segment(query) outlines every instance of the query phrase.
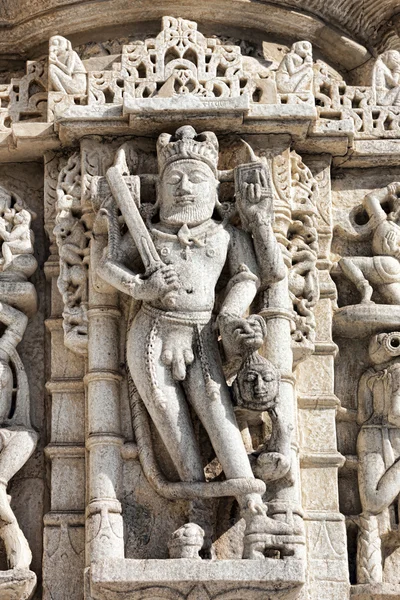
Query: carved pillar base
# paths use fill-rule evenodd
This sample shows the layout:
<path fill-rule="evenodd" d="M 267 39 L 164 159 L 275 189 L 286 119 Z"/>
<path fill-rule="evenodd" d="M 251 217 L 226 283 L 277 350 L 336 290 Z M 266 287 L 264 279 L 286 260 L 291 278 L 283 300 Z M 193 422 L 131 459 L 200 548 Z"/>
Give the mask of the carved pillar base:
<path fill-rule="evenodd" d="M 397 600 L 400 596 L 400 584 L 382 583 L 376 583 L 372 584 L 368 584 L 356 585 L 351 587 L 351 599 L 358 600 Z"/>
<path fill-rule="evenodd" d="M 90 567 L 90 591 L 92 600 L 112 600 L 120 596 L 127 600 L 170 600 L 183 597 L 189 600 L 212 600 L 227 593 L 230 599 L 234 597 L 243 600 L 263 600 L 273 592 L 281 600 L 292 600 L 299 597 L 305 580 L 304 562 L 293 558 L 278 560 L 268 559 L 260 561 L 232 560 L 210 561 L 200 561 L 196 559 L 147 560 L 113 559 L 98 562 Z"/>
<path fill-rule="evenodd" d="M 35 573 L 27 569 L 14 569 L 0 572 L 0 600 L 28 600 L 32 597 L 35 590 L 37 581 Z"/>

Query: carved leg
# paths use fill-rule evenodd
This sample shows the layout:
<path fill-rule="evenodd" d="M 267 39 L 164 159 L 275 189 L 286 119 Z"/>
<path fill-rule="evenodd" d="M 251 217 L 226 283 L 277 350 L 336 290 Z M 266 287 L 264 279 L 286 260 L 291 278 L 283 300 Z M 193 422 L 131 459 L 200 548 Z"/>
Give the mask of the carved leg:
<path fill-rule="evenodd" d="M 8 242 L 3 242 L 2 248 L 3 258 L 4 256 L 3 270 L 6 270 L 7 268 L 11 263 L 13 259 L 13 255 L 7 243 Z"/>
<path fill-rule="evenodd" d="M 32 555 L 27 541 L 23 533 L 19 527 L 14 514 L 10 506 L 6 491 L 6 484 L 0 481 L 0 536 L 3 540 L 6 551 L 8 563 L 11 569 L 17 568 L 22 569 L 28 569 L 32 560 Z"/>
<path fill-rule="evenodd" d="M 400 305 L 400 283 L 388 283 L 390 284 L 385 284 L 377 287 L 378 290 L 388 304 L 396 305 Z"/>
<path fill-rule="evenodd" d="M 343 258 L 339 260 L 339 265 L 343 273 L 348 279 L 354 283 L 361 294 L 361 303 L 368 303 L 372 302 L 371 297 L 372 297 L 373 289 L 370 285 L 363 272 L 357 264 L 357 259 L 353 257 L 351 258 Z"/>
<path fill-rule="evenodd" d="M 395 501 L 400 492 L 400 461 L 396 461 L 387 469 L 384 460 L 382 438 L 382 427 L 375 428 L 362 428 L 357 439 L 357 450 L 359 458 L 359 480 L 360 496 L 363 510 L 374 515 L 378 514 Z"/>

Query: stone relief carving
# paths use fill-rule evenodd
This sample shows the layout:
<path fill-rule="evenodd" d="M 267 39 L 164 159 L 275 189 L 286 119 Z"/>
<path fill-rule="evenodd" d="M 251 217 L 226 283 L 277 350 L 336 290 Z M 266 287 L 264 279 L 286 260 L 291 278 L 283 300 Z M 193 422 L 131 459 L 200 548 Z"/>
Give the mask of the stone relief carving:
<path fill-rule="evenodd" d="M 2 255 L 0 277 L 0 321 L 4 329 L 0 341 L 0 443 L 0 536 L 4 544 L 9 570 L 0 574 L 1 588 L 10 595 L 17 594 L 18 598 L 29 597 L 36 585 L 36 576 L 29 569 L 32 559 L 32 554 L 24 534 L 20 528 L 10 504 L 10 498 L 7 494 L 7 487 L 11 479 L 24 465 L 32 454 L 37 444 L 38 436 L 32 426 L 30 418 L 30 399 L 28 379 L 22 362 L 16 348 L 23 337 L 28 323 L 28 316 L 36 311 L 36 293 L 32 284 L 26 280 L 36 270 L 37 262 L 33 255 L 33 233 L 30 228 L 31 218 L 35 216 L 20 197 L 0 186 L 0 237 L 2 241 L 1 249 Z"/>
<path fill-rule="evenodd" d="M 339 509 L 335 502 L 335 471 L 343 459 L 336 451 L 334 411 L 355 422 L 354 409 L 340 411 L 332 386 L 335 345 L 331 339 L 331 304 L 336 292 L 329 277 L 332 229 L 330 165 L 327 156 L 341 136 L 347 149 L 334 155 L 337 161 L 355 141 L 398 136 L 398 51 L 385 52 L 376 62 L 371 86 L 349 86 L 321 61 L 314 63 L 310 41 L 296 41 L 280 63 L 249 56 L 245 46 L 232 38 L 204 37 L 192 20 L 165 16 L 159 35 L 139 41 L 128 40 L 103 70 L 95 69 L 62 36 L 51 37 L 48 58 L 32 63 L 32 73 L 0 90 L 5 133 L 20 120 L 50 121 L 65 146 L 80 143 L 79 151 L 61 150 L 46 155 L 46 228 L 58 248 L 65 346 L 86 358 L 51 383 L 54 396 L 86 402 L 87 427 L 74 451 L 82 463 L 87 452 L 87 513 L 83 499 L 77 521 L 67 521 L 62 510 L 51 515 L 45 561 L 53 574 L 64 557 L 81 573 L 64 595 L 80 596 L 84 537 L 90 570 L 87 581 L 94 598 L 117 596 L 200 598 L 295 597 L 304 581 L 305 540 L 310 571 L 331 586 L 327 599 L 335 598 L 337 582 L 348 588 L 347 570 L 343 579 L 344 539 Z M 358 454 L 346 462 L 358 465 L 362 513 L 353 518 L 359 528 L 358 553 L 359 584 L 384 581 L 383 564 L 397 534 L 394 506 L 398 499 L 396 427 L 397 363 L 392 351 L 371 351 L 372 367 L 360 378 Z M 337 332 L 361 330 L 364 335 L 379 332 L 372 342 L 387 349 L 400 335 L 386 331 L 397 329 L 399 184 L 394 183 L 370 194 L 351 214 L 347 240 L 364 243 L 363 250 L 337 256 L 333 274 L 347 278 L 350 299 L 359 291 L 362 301 L 337 310 L 334 320 Z M 136 557 L 121 572 L 124 542 L 120 500 L 123 476 L 137 457 L 135 487 L 150 515 L 157 505 L 154 492 L 173 505 L 168 544 L 160 541 L 172 559 L 188 559 L 203 574 L 198 583 L 155 584 L 157 578 L 140 581 Z M 22 337 L 26 300 L 15 309 L 14 295 L 36 268 L 30 222 L 33 215 L 21 201 L 11 196 L 0 210 L 0 284 L 11 298 L 0 311 L 6 330 L 0 341 L 0 359 L 13 326 Z M 216 557 L 216 498 L 233 497 L 229 541 L 235 558 L 256 559 L 240 568 L 251 573 L 248 586 L 236 589 L 214 581 L 218 561 L 199 560 Z M 215 133 L 198 129 L 202 118 L 224 137 L 236 130 L 258 147 L 247 164 L 233 145 L 228 170 L 218 170 L 220 147 Z M 11 556 L 11 570 L 29 568 L 30 555 L 17 523 L 0 497 L 0 508 L 11 522 L 0 531 Z M 2 436 L 6 450 L 17 426 L 30 435 L 25 452 L 37 441 L 28 419 L 13 416 L 5 393 Z M 0 377 L 8 394 L 17 370 L 14 348 L 6 347 Z M 135 128 L 144 114 L 148 119 L 145 139 L 137 140 Z M 128 412 L 128 395 L 132 416 L 132 437 L 119 425 Z M 237 117 L 237 130 L 224 120 L 227 105 Z M 230 201 L 222 203 L 218 195 L 225 184 L 232 187 Z M 151 550 L 143 550 L 144 571 L 153 569 Z M 214 454 L 204 470 L 203 439 Z M 57 441 L 54 457 L 72 450 Z M 314 491 L 333 485 L 329 498 Z M 53 307 L 54 339 L 60 313 Z M 269 589 L 257 587 L 267 571 Z M 309 578 L 317 594 L 320 580 Z M 89 341 L 89 319 L 96 325 Z M 295 129 L 304 118 L 304 133 Z M 76 417 L 70 406 L 66 420 Z M 304 431 L 297 431 L 297 414 Z M 97 564 L 104 570 L 96 580 Z M 22 552 L 13 549 L 17 538 Z M 57 360 L 63 361 L 59 342 Z"/>
<path fill-rule="evenodd" d="M 48 94 L 47 71 L 47 61 L 45 59 L 36 61 L 28 61 L 26 67 L 26 73 L 21 79 L 13 78 L 10 83 L 0 85 L 0 132 L 9 132 L 13 123 L 23 120 L 28 120 L 31 122 L 45 122 L 47 119 L 47 98 Z"/>
<path fill-rule="evenodd" d="M 400 103 L 400 84 L 399 80 L 400 68 L 400 52 L 393 50 L 385 53 L 379 56 L 375 64 L 373 74 L 373 86 L 375 90 L 377 104 L 381 106 L 398 106 Z"/>
<path fill-rule="evenodd" d="M 316 182 L 309 169 L 296 152 L 292 151 L 290 156 L 291 178 L 291 187 L 292 221 L 289 227 L 287 237 L 287 247 L 291 260 L 291 265 L 289 273 L 289 288 L 294 309 L 296 314 L 294 331 L 292 335 L 294 342 L 313 348 L 313 343 L 315 339 L 315 322 L 313 310 L 319 299 L 319 284 L 316 264 L 318 256 L 318 235 L 316 224 L 318 213 L 315 200 Z"/>
<path fill-rule="evenodd" d="M 260 285 L 264 289 L 285 276 L 284 263 L 272 229 L 273 214 L 271 180 L 267 169 L 259 161 L 240 166 L 235 170 L 236 204 L 243 230 L 231 225 L 218 200 L 218 140 L 213 132 L 198 133 L 190 126 L 183 126 L 174 135 L 160 134 L 157 144 L 159 178 L 156 207 L 157 215 L 145 225 L 136 204 L 140 204 L 139 177 L 131 176 L 126 165 L 124 146 L 116 153 L 115 164 L 105 173 L 115 202 L 126 224 L 127 232 L 122 235 L 119 221 L 107 195 L 96 221 L 108 220 L 108 244 L 101 250 L 92 242 L 93 256 L 98 258 L 97 275 L 118 289 L 143 303 L 129 327 L 127 342 L 127 360 L 132 380 L 131 400 L 139 454 L 145 475 L 160 494 L 189 501 L 188 522 L 173 535 L 170 544 L 171 557 L 197 556 L 200 547 L 203 558 L 212 555 L 212 520 L 207 498 L 235 495 L 246 524 L 243 557 L 263 559 L 265 552 L 276 551 L 289 556 L 301 540 L 289 518 L 286 522 L 268 517 L 262 498 L 266 484 L 254 476 L 240 431 L 236 423 L 231 395 L 221 367 L 221 352 L 231 376 L 239 371 L 235 387 L 237 404 L 241 411 L 271 411 L 274 424 L 273 452 L 261 452 L 255 463 L 266 480 L 282 477 L 289 468 L 290 429 L 280 422 L 274 410 L 278 389 L 278 375 L 273 365 L 254 354 L 262 344 L 265 334 L 263 319 L 256 315 L 243 318 Z M 195 412 L 205 428 L 226 477 L 226 482 L 205 482 L 202 462 L 189 408 Z M 155 464 L 147 414 L 157 429 L 181 481 L 174 483 L 154 473 Z M 227 272 L 224 298 L 214 317 L 216 288 L 223 270 Z M 221 337 L 221 345 L 217 341 L 216 326 Z M 130 191 L 124 178 L 130 181 Z"/>
<path fill-rule="evenodd" d="M 309 92 L 312 90 L 313 78 L 313 67 L 312 46 L 307 40 L 294 43 L 290 51 L 284 58 L 277 69 L 276 78 L 278 90 L 282 93 Z"/>
<path fill-rule="evenodd" d="M 390 528 L 390 522 L 397 523 L 397 517 L 388 520 L 389 526 L 382 526 L 378 516 L 391 510 L 397 513 L 400 489 L 399 466 L 399 439 L 400 409 L 399 405 L 400 373 L 399 354 L 400 332 L 378 334 L 372 337 L 369 347 L 369 355 L 372 365 L 361 377 L 358 387 L 358 406 L 357 421 L 361 427 L 357 441 L 357 450 L 359 461 L 359 469 L 358 473 L 360 494 L 363 513 L 360 515 L 357 562 L 357 574 L 359 583 L 383 582 L 383 563 L 385 556 L 384 547 L 390 543 L 391 552 L 400 545 L 398 539 L 393 548 L 393 540 L 389 540 L 391 529 L 393 536 L 393 524 Z"/>
<path fill-rule="evenodd" d="M 58 286 L 64 302 L 63 321 L 66 345 L 76 352 L 85 354 L 87 350 L 87 306 L 88 282 L 87 265 L 89 251 L 88 247 L 89 235 L 81 218 L 81 166 L 79 153 L 75 153 L 68 160 L 67 164 L 61 170 L 58 177 L 57 190 L 57 209 L 56 224 L 53 231 L 58 247 L 60 259 L 60 272 L 58 280 Z"/>
<path fill-rule="evenodd" d="M 53 36 L 49 42 L 49 89 L 67 94 L 76 95 L 85 95 L 87 86 L 86 70 L 81 60 L 76 52 L 72 50 L 71 42 L 61 36 Z"/>
<path fill-rule="evenodd" d="M 345 257 L 339 260 L 339 266 L 344 274 L 357 288 L 361 295 L 361 303 L 372 303 L 372 295 L 375 290 L 380 296 L 380 302 L 386 304 L 392 304 L 396 305 L 400 303 L 400 269 L 399 256 L 400 226 L 397 224 L 400 184 L 395 182 L 377 192 L 373 192 L 365 197 L 363 201 L 363 206 L 366 212 L 368 220 L 367 224 L 358 231 L 359 235 L 370 235 L 372 239 L 372 257 Z M 384 203 L 388 204 L 390 208 L 388 213 L 382 208 Z"/>

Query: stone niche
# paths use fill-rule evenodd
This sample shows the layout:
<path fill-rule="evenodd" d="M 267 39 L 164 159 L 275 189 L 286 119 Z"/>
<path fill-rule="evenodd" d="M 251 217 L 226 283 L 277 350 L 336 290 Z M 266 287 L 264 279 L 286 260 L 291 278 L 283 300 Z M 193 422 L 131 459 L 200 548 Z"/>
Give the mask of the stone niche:
<path fill-rule="evenodd" d="M 57 16 L 39 31 L 32 16 L 31 49 L 25 69 L 1 74 L 0 110 L 0 598 L 6 600 L 318 600 L 383 600 L 400 598 L 400 170 L 400 56 L 392 32 L 382 39 L 373 60 L 364 47 L 330 26 L 324 36 L 305 26 L 305 14 L 292 12 L 287 31 L 278 30 L 281 8 L 271 6 L 269 34 L 250 23 L 255 5 L 250 2 L 242 24 L 234 15 L 225 23 L 166 9 L 171 15 L 130 25 L 114 22 L 121 7 L 116 1 L 112 36 L 99 27 L 94 34 L 57 26 Z M 22 31 L 10 9 L 7 27 Z"/>

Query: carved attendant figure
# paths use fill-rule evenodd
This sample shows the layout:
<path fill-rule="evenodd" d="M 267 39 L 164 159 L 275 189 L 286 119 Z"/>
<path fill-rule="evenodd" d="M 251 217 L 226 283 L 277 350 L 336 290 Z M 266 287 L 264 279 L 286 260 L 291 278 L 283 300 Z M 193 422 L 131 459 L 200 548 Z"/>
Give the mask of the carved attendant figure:
<path fill-rule="evenodd" d="M 375 89 L 377 105 L 388 106 L 400 106 L 400 53 L 395 50 L 391 50 L 378 57 L 374 67 L 373 76 L 373 84 Z"/>
<path fill-rule="evenodd" d="M 283 59 L 278 68 L 276 75 L 276 80 L 278 92 L 285 93 L 290 93 L 310 91 L 312 87 L 313 77 L 313 69 L 312 46 L 310 42 L 304 41 L 293 43 L 291 50 Z"/>
<path fill-rule="evenodd" d="M 242 219 L 253 233 L 256 253 L 250 235 L 214 217 L 219 206 L 217 177 L 218 143 L 216 136 L 209 131 L 198 135 L 192 127 L 186 126 L 179 129 L 174 136 L 161 134 L 157 146 L 160 177 L 157 198 L 159 221 L 149 226 L 156 252 L 163 259 L 143 277 L 143 263 L 129 233 L 123 236 L 118 248 L 118 258 L 107 248 L 98 269 L 100 276 L 122 291 L 141 301 L 142 305 L 129 330 L 127 342 L 127 360 L 132 377 L 149 414 L 167 449 L 182 482 L 204 482 L 204 471 L 198 442 L 195 435 L 189 407 L 195 412 L 205 428 L 228 481 L 237 481 L 236 496 L 250 533 L 254 533 L 253 522 L 256 518 L 258 534 L 290 533 L 289 525 L 268 519 L 259 490 L 260 481 L 255 480 L 235 418 L 230 393 L 223 374 L 214 316 L 216 294 L 223 270 L 226 287 L 224 299 L 217 315 L 217 324 L 226 350 L 234 354 L 244 354 L 261 346 L 263 338 L 263 328 L 258 317 L 243 318 L 261 283 L 265 285 L 284 276 L 285 272 L 282 258 L 271 227 L 271 206 L 263 197 L 264 180 L 257 184 L 245 184 L 238 200 Z M 207 529 L 207 508 L 201 497 L 191 502 L 190 521 Z M 187 539 L 193 529 L 198 539 L 198 529 L 185 527 L 184 534 L 174 537 Z M 151 252 L 145 231 L 139 241 Z M 210 539 L 206 539 L 204 549 L 210 546 Z M 216 484 L 203 484 L 205 490 L 209 487 Z"/>
<path fill-rule="evenodd" d="M 400 305 L 400 227 L 396 222 L 398 215 L 396 210 L 387 214 L 382 207 L 382 203 L 390 201 L 398 201 L 397 195 L 400 191 L 400 183 L 392 183 L 387 187 L 366 196 L 362 202 L 369 217 L 369 226 L 372 232 L 372 247 L 373 257 L 343 257 L 338 263 L 345 276 L 356 285 L 361 294 L 361 303 L 369 303 L 375 287 L 387 304 Z"/>
<path fill-rule="evenodd" d="M 3 241 L 1 248 L 3 256 L 3 271 L 7 269 L 11 264 L 15 256 L 23 254 L 33 254 L 33 233 L 30 228 L 31 220 L 31 215 L 27 210 L 21 209 L 20 211 L 13 214 L 10 211 L 12 219 L 12 228 L 9 233 L 3 223 L 0 223 L 0 237 Z"/>
<path fill-rule="evenodd" d="M 49 47 L 49 78 L 52 90 L 63 92 L 67 94 L 82 95 L 86 93 L 87 85 L 87 81 L 86 70 L 81 60 L 76 52 L 72 50 L 71 42 L 62 36 L 54 36 L 50 38 Z"/>

